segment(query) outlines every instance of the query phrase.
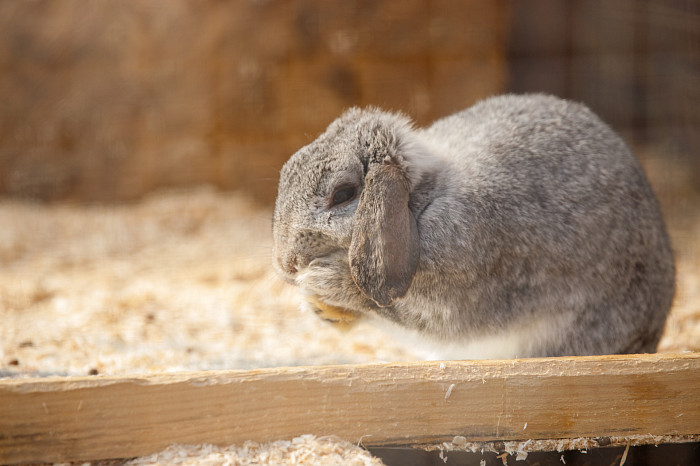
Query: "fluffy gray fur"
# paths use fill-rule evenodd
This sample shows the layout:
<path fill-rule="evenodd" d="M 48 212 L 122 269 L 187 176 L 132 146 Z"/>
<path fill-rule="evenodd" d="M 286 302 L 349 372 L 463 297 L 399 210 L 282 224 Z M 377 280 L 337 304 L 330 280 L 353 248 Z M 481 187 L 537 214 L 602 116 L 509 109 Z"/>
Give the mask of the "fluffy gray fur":
<path fill-rule="evenodd" d="M 521 357 L 654 352 L 674 295 L 674 260 L 660 208 L 640 165 L 622 140 L 585 106 L 545 95 L 508 95 L 491 98 L 422 129 L 415 129 L 406 117 L 373 109 L 351 109 L 334 121 L 320 137 L 294 154 L 282 169 L 273 221 L 274 266 L 283 277 L 320 301 L 392 322 L 442 346 L 458 348 L 488 340 L 509 351 L 485 349 L 477 357 Z M 341 187 L 355 188 L 357 194 L 352 200 L 333 206 L 333 195 Z M 440 356 L 473 357 L 473 351 L 463 351 Z"/>

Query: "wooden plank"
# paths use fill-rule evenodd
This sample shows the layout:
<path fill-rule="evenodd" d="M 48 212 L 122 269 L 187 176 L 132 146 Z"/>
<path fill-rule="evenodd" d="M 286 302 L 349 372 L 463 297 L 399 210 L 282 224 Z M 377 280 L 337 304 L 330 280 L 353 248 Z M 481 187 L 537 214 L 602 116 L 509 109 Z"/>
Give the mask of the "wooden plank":
<path fill-rule="evenodd" d="M 459 435 L 473 441 L 538 439 L 636 435 L 684 435 L 700 433 L 700 353 L 690 353 L 486 361 L 458 361 L 342 366 L 283 368 L 248 371 L 221 371 L 117 377 L 84 377 L 0 380 L 0 463 L 43 461 L 75 461 L 130 457 L 153 453 L 173 443 L 207 443 L 226 444 L 291 438 L 302 434 L 333 435 L 366 445 L 400 445 L 440 443 Z"/>

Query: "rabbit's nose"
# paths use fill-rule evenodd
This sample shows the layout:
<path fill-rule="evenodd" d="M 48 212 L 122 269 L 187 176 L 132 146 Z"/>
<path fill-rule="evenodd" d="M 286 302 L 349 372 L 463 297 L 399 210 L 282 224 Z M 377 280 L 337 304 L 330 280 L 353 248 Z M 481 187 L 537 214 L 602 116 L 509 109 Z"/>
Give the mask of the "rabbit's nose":
<path fill-rule="evenodd" d="M 290 255 L 282 260 L 280 265 L 284 273 L 290 276 L 295 276 L 298 272 L 298 264 L 296 255 Z"/>
<path fill-rule="evenodd" d="M 298 270 L 296 260 L 293 256 L 290 258 L 277 258 L 273 263 L 275 269 L 280 277 L 286 282 L 290 284 L 294 285 L 296 276 L 298 274 Z"/>
<path fill-rule="evenodd" d="M 294 275 L 298 273 L 296 256 L 295 258 L 294 256 L 289 262 L 287 265 L 287 270 L 290 274 Z"/>

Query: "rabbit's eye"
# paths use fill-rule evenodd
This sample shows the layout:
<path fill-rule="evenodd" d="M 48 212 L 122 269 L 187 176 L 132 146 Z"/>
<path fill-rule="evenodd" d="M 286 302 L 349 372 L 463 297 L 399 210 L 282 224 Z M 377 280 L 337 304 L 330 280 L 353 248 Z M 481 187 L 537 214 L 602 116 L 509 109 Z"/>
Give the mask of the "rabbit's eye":
<path fill-rule="evenodd" d="M 345 186 L 336 190 L 333 194 L 331 202 L 331 207 L 337 206 L 348 202 L 354 199 L 356 195 L 356 191 L 355 187 L 351 186 Z"/>

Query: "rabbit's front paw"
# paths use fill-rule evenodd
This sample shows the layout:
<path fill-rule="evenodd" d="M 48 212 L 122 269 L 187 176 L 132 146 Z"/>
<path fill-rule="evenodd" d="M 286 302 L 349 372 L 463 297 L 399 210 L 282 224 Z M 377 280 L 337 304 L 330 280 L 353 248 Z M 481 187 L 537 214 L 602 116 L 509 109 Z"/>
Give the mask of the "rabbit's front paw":
<path fill-rule="evenodd" d="M 306 301 L 304 307 L 313 311 L 318 317 L 342 330 L 347 330 L 355 324 L 359 316 L 357 312 L 340 307 L 327 304 L 322 301 L 317 297 L 313 295 L 306 295 L 305 297 Z"/>
<path fill-rule="evenodd" d="M 347 262 L 343 260 L 342 256 L 336 255 L 314 259 L 307 268 L 299 273 L 296 281 L 304 294 L 317 296 L 323 301 L 338 306 L 351 307 L 355 296 L 359 291 L 352 280 Z"/>
<path fill-rule="evenodd" d="M 297 283 L 305 296 L 307 306 L 323 319 L 335 324 L 348 325 L 361 315 L 356 310 L 363 304 L 361 294 L 352 280 L 348 264 L 337 258 L 330 257 L 316 259 L 312 261 L 307 269 L 301 272 L 297 278 Z"/>

